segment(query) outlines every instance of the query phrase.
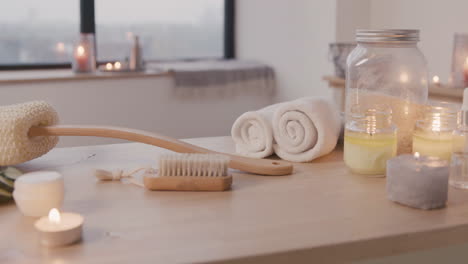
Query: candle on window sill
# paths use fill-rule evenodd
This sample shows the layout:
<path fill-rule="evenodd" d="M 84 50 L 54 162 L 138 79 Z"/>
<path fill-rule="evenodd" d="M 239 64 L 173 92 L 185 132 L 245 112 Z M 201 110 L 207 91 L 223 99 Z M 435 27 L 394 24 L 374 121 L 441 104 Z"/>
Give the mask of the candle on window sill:
<path fill-rule="evenodd" d="M 79 45 L 76 47 L 75 54 L 75 59 L 77 67 L 77 70 L 82 71 L 86 71 L 88 63 L 87 52 L 86 53 L 85 48 L 83 45 Z"/>
<path fill-rule="evenodd" d="M 94 44 L 94 34 L 88 34 L 82 33 L 80 36 L 80 41 L 76 46 L 74 50 L 73 59 L 74 57 L 73 64 L 73 71 L 80 73 L 87 73 L 94 72 L 96 67 L 95 55 Z"/>
<path fill-rule="evenodd" d="M 465 86 L 468 86 L 468 57 L 466 57 L 463 67 L 463 73 Z"/>
<path fill-rule="evenodd" d="M 439 76 L 435 75 L 434 77 L 433 75 L 432 81 L 434 85 L 439 86 L 440 86 L 440 80 Z"/>
<path fill-rule="evenodd" d="M 108 63 L 105 65 L 105 69 L 108 71 L 112 71 L 113 69 L 113 64 L 112 63 Z"/>
<path fill-rule="evenodd" d="M 80 240 L 82 235 L 82 228 L 84 219 L 81 215 L 74 213 L 60 213 L 56 208 L 52 208 L 47 216 L 42 217 L 34 223 L 35 227 L 39 233 L 40 243 L 45 246 L 51 247 L 55 247 L 68 245 L 76 242 Z"/>
<path fill-rule="evenodd" d="M 443 106 L 434 106 L 429 108 L 424 119 L 417 121 L 415 130 L 413 136 L 413 152 L 417 152 L 424 156 L 436 157 L 447 160 L 450 160 L 453 146 L 453 132 L 456 128 L 457 124 L 457 111 L 447 104 Z"/>
<path fill-rule="evenodd" d="M 345 130 L 344 141 L 344 161 L 348 168 L 354 173 L 368 175 L 384 175 L 386 170 L 386 164 L 387 160 L 395 156 L 397 151 L 397 139 L 396 128 L 391 121 L 391 113 L 390 109 L 368 109 L 363 111 L 358 106 L 354 106 L 351 111 L 351 115 L 348 119 Z"/>

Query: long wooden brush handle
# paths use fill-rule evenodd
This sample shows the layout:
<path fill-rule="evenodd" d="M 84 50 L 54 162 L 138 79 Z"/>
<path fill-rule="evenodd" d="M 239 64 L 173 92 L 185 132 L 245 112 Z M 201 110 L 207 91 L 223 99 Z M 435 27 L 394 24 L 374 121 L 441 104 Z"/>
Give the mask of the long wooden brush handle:
<path fill-rule="evenodd" d="M 62 125 L 58 126 L 34 126 L 29 131 L 29 137 L 40 136 L 89 136 L 111 138 L 121 139 L 131 141 L 144 143 L 156 146 L 177 152 L 184 153 L 217 153 L 227 155 L 231 158 L 229 166 L 231 168 L 253 173 L 267 175 L 287 175 L 292 173 L 293 167 L 291 163 L 280 160 L 259 159 L 243 157 L 231 154 L 221 153 L 190 144 L 179 140 L 158 134 L 139 130 L 125 128 L 106 126 L 67 126 Z"/>

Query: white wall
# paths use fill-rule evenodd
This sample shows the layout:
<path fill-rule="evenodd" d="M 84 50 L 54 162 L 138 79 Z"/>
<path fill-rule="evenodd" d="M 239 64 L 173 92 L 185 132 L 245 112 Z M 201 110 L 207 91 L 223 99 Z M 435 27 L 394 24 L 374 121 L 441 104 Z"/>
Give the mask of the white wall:
<path fill-rule="evenodd" d="M 259 108 L 272 103 L 272 92 L 258 91 L 242 91 L 235 88 L 222 90 L 212 93 L 194 88 L 195 94 L 183 95 L 178 94 L 171 77 L 161 77 L 147 78 L 66 81 L 0 85 L 0 105 L 4 105 L 34 100 L 44 100 L 52 104 L 59 114 L 62 124 L 73 124 L 116 125 L 157 132 L 170 136 L 180 138 L 230 135 L 230 129 L 234 120 L 241 114 L 246 111 Z M 60 146 L 67 146 L 110 143 L 118 141 L 95 138 L 62 137 Z"/>
<path fill-rule="evenodd" d="M 365 20 L 368 19 L 368 28 L 412 28 L 421 30 L 421 41 L 419 45 L 421 49 L 427 58 L 431 75 L 439 75 L 442 82 L 447 82 L 450 74 L 452 60 L 453 38 L 455 32 L 468 32 L 468 1 L 464 0 L 450 0 L 446 1 L 434 0 L 362 0 L 337 0 L 338 13 L 341 14 L 337 19 L 337 38 L 341 41 L 349 41 L 354 39 L 353 34 L 349 33 L 357 28 L 366 26 Z M 362 8 L 353 8 L 353 5 L 359 6 Z M 365 2 L 369 2 L 367 8 Z"/>
<path fill-rule="evenodd" d="M 371 0 L 336 0 L 336 42 L 354 42 L 355 38 L 355 30 L 358 28 L 370 28 L 370 16 Z"/>
<path fill-rule="evenodd" d="M 468 32 L 468 1 L 464 0 L 451 0 L 447 1 L 433 0 L 413 0 L 409 1 L 399 0 L 393 0 L 391 1 L 372 1 L 371 10 L 371 23 L 373 27 L 378 28 L 388 27 L 409 28 L 416 28 L 421 30 L 421 40 L 420 47 L 427 58 L 432 75 L 438 74 L 445 83 L 448 79 L 451 68 L 453 41 L 454 32 Z"/>
<path fill-rule="evenodd" d="M 318 95 L 329 95 L 329 90 L 326 83 L 322 81 L 322 76 L 333 72 L 332 65 L 327 58 L 329 43 L 335 40 L 335 1 L 301 0 L 288 1 L 284 0 L 237 0 L 236 18 L 236 51 L 239 58 L 244 59 L 255 59 L 271 65 L 276 71 L 278 83 L 278 101 L 287 100 L 303 96 Z"/>

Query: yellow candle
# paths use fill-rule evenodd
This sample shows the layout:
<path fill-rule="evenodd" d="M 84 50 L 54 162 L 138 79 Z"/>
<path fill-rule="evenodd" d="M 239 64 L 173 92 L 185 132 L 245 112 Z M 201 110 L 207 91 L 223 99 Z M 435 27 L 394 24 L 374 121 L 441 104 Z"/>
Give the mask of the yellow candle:
<path fill-rule="evenodd" d="M 453 140 L 452 132 L 448 131 L 415 131 L 413 135 L 413 152 L 419 152 L 421 155 L 426 156 L 438 157 L 446 160 L 450 160 L 452 151 L 452 138 Z"/>
<path fill-rule="evenodd" d="M 395 156 L 397 152 L 397 140 L 396 133 L 367 133 L 345 130 L 344 145 L 344 162 L 352 172 L 360 174 L 375 175 L 381 175 L 385 174 L 387 160 Z"/>
<path fill-rule="evenodd" d="M 452 141 L 452 152 L 468 152 L 468 149 L 466 149 L 465 144 L 466 139 L 464 134 L 453 134 Z"/>

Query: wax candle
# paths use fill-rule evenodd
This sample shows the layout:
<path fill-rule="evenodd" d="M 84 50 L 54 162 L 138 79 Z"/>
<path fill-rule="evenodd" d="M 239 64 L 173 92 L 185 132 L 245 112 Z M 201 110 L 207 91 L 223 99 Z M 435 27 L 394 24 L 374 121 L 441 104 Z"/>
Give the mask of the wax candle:
<path fill-rule="evenodd" d="M 73 64 L 73 71 L 83 73 L 93 72 L 96 67 L 95 53 L 94 44 L 94 34 L 86 34 L 84 33 L 80 35 L 80 39 L 74 50 L 73 59 L 74 57 Z"/>
<path fill-rule="evenodd" d="M 88 55 L 83 45 L 78 45 L 75 50 L 75 56 L 74 56 L 76 64 L 76 71 L 84 72 L 88 71 Z"/>
<path fill-rule="evenodd" d="M 431 156 L 449 160 L 451 156 L 453 145 L 453 132 L 457 126 L 457 110 L 451 105 L 445 104 L 441 104 L 436 106 L 428 106 L 426 115 L 423 119 L 416 121 L 416 128 L 413 134 L 413 152 L 418 152 L 424 156 Z"/>
<path fill-rule="evenodd" d="M 397 139 L 396 128 L 391 121 L 391 111 L 388 109 L 362 109 L 358 106 L 352 107 L 352 109 L 345 128 L 344 143 L 344 161 L 348 168 L 354 173 L 370 175 L 385 175 L 386 161 L 397 154 Z"/>
<path fill-rule="evenodd" d="M 388 134 L 371 134 L 355 132 L 347 130 L 345 131 L 344 146 L 344 159 L 345 163 L 352 172 L 360 174 L 378 175 L 382 175 L 385 173 L 387 160 L 395 156 L 397 149 L 397 141 L 396 134 L 392 133 Z"/>
<path fill-rule="evenodd" d="M 111 63 L 107 63 L 106 66 L 105 65 L 107 71 L 112 71 L 113 67 L 113 64 Z"/>
<path fill-rule="evenodd" d="M 42 217 L 34 223 L 35 227 L 39 233 L 40 243 L 45 246 L 54 247 L 68 245 L 76 242 L 81 239 L 82 233 L 82 228 L 84 219 L 81 215 L 74 213 L 60 213 L 56 208 L 52 208 L 47 216 Z"/>
<path fill-rule="evenodd" d="M 466 57 L 463 68 L 463 72 L 464 78 L 465 86 L 468 86 L 468 57 Z"/>
<path fill-rule="evenodd" d="M 426 132 L 422 131 L 415 131 L 413 137 L 413 151 L 421 153 L 422 155 L 429 156 L 438 157 L 446 160 L 450 159 L 452 151 L 452 141 L 453 137 L 451 131 L 430 131 Z"/>
<path fill-rule="evenodd" d="M 20 211 L 26 216 L 38 217 L 47 215 L 51 208 L 60 208 L 64 199 L 64 183 L 63 176 L 57 172 L 51 171 L 38 171 L 24 174 L 15 181 L 13 197 Z"/>
<path fill-rule="evenodd" d="M 448 161 L 434 157 L 421 156 L 416 152 L 414 155 L 408 154 L 397 156 L 387 161 L 387 178 L 386 187 L 388 199 L 401 204 L 420 209 L 432 209 L 444 207 L 447 201 L 448 187 L 448 180 L 449 172 Z"/>
<path fill-rule="evenodd" d="M 434 85 L 440 85 L 440 78 L 436 75 L 434 75 L 432 80 Z"/>

